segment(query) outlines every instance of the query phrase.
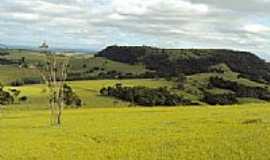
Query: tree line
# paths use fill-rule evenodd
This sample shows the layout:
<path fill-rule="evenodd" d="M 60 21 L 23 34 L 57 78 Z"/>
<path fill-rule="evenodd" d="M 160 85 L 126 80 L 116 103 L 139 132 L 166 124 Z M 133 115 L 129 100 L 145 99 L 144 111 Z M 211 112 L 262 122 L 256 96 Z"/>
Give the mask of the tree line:
<path fill-rule="evenodd" d="M 122 86 L 122 84 L 117 84 L 113 87 L 105 87 L 100 90 L 100 94 L 104 96 L 116 97 L 117 98 L 126 101 L 130 102 L 134 104 L 145 106 L 167 106 L 186 105 L 194 105 L 191 100 L 186 99 L 176 94 L 171 93 L 167 88 L 167 87 L 154 88 L 138 87 L 132 87 Z"/>
<path fill-rule="evenodd" d="M 236 95 L 233 93 L 226 93 L 216 94 L 208 92 L 204 92 L 204 98 L 203 96 L 202 101 L 210 105 L 228 105 L 237 104 L 238 102 Z"/>
<path fill-rule="evenodd" d="M 269 92 L 267 87 L 263 88 L 264 87 L 254 87 L 241 84 L 240 84 L 237 82 L 229 80 L 225 80 L 224 78 L 220 77 L 211 77 L 209 81 L 209 87 L 214 87 L 223 89 L 227 89 L 233 91 L 237 97 L 250 97 L 269 101 L 270 99 L 270 92 Z"/>
<path fill-rule="evenodd" d="M 202 101 L 207 103 L 211 105 L 228 105 L 235 104 L 239 103 L 239 102 L 237 98 L 243 98 L 245 97 L 250 98 L 254 98 L 263 100 L 270 101 L 270 91 L 269 93 L 267 86 L 266 88 L 262 87 L 257 87 L 247 86 L 243 84 L 240 84 L 237 82 L 229 80 L 225 80 L 224 78 L 216 76 L 217 77 L 210 77 L 208 87 L 208 89 L 217 88 L 224 89 L 232 91 L 231 93 L 226 93 L 216 94 L 203 90 L 204 94 L 204 96 L 202 99 Z"/>
<path fill-rule="evenodd" d="M 239 102 L 237 98 L 254 98 L 263 100 L 270 101 L 270 92 L 269 92 L 267 87 L 260 87 L 256 86 L 256 87 L 249 86 L 233 81 L 229 80 L 225 80 L 224 78 L 216 76 L 212 77 L 210 77 L 208 87 L 207 86 L 208 89 L 217 88 L 229 90 L 232 92 L 228 93 L 222 93 L 218 94 L 212 93 L 203 89 L 204 97 L 203 95 L 202 101 L 207 103 L 211 105 L 228 105 L 240 103 Z"/>

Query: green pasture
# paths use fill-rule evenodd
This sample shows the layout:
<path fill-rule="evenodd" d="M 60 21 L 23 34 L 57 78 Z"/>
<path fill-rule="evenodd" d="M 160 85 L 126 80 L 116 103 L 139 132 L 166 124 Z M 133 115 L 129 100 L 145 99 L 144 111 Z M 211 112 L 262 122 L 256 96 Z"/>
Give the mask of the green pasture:
<path fill-rule="evenodd" d="M 165 80 L 138 79 L 137 79 L 132 80 L 97 80 L 85 81 L 81 81 L 67 82 L 81 98 L 83 101 L 85 107 L 95 108 L 114 107 L 124 107 L 129 106 L 129 103 L 113 98 L 108 97 L 100 96 L 99 92 L 101 88 L 110 86 L 114 86 L 115 84 L 120 83 L 127 86 L 145 86 L 153 88 L 161 87 L 166 86 L 170 87 L 173 86 L 173 83 Z M 23 110 L 27 109 L 45 109 L 48 107 L 47 104 L 48 103 L 47 96 L 46 85 L 28 85 L 20 87 L 7 87 L 6 90 L 10 88 L 17 89 L 21 91 L 21 96 L 28 96 L 28 101 L 23 103 L 14 105 L 9 107 L 10 108 L 14 107 L 17 109 L 19 108 Z"/>
<path fill-rule="evenodd" d="M 270 148 L 270 108 L 269 104 L 251 104 L 247 105 L 240 105 L 221 107 L 185 107 L 163 108 L 111 108 L 95 109 L 91 108 L 72 110 L 64 110 L 63 123 L 62 127 L 55 127 L 49 126 L 49 111 L 27 111 L 5 110 L 0 113 L 0 160 L 46 160 L 50 159 L 57 160 L 152 160 L 269 160 L 270 156 L 269 152 Z"/>

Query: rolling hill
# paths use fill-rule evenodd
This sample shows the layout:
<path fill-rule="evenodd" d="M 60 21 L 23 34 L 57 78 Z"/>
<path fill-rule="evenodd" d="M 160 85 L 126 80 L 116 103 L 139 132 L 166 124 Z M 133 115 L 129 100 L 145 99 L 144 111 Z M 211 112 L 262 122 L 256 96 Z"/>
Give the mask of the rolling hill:
<path fill-rule="evenodd" d="M 203 101 L 205 95 L 210 94 L 210 97 L 222 97 L 223 100 L 236 95 L 237 103 L 256 102 L 262 102 L 270 100 L 264 96 L 260 98 L 262 94 L 268 94 L 270 68 L 268 63 L 249 52 L 244 52 L 228 50 L 202 49 L 164 49 L 142 46 L 133 47 L 125 46 L 110 46 L 95 55 L 83 54 L 58 54 L 59 58 L 66 56 L 70 57 L 69 81 L 86 80 L 100 80 L 113 79 L 121 83 L 120 79 L 134 79 L 137 81 L 136 86 L 143 86 L 147 87 L 151 86 L 144 83 L 145 79 L 153 79 L 156 83 L 160 83 L 160 87 L 164 86 L 168 87 L 171 92 L 191 100 L 196 103 L 203 104 L 208 103 Z M 27 84 L 31 84 L 42 83 L 42 80 L 34 66 L 45 63 L 45 58 L 43 54 L 33 50 L 27 50 L 14 49 L 7 51 L 10 53 L 0 56 L 0 81 L 5 84 L 15 86 L 19 86 Z M 210 79 L 214 77 L 218 77 L 223 79 L 225 83 L 236 83 L 237 89 L 213 86 Z M 163 85 L 164 78 L 171 85 Z M 99 89 L 95 91 L 95 95 L 99 94 Z M 242 92 L 251 92 L 249 94 Z M 183 80 L 179 80 L 181 76 Z"/>
<path fill-rule="evenodd" d="M 105 57 L 109 59 L 125 63 L 132 64 L 143 64 L 149 69 L 157 71 L 160 75 L 175 76 L 180 73 L 190 75 L 198 73 L 203 73 L 211 71 L 211 67 L 215 65 L 224 64 L 228 66 L 233 72 L 239 73 L 253 80 L 264 82 L 269 82 L 270 72 L 270 67 L 268 63 L 253 54 L 249 52 L 245 52 L 229 50 L 221 49 L 162 49 L 144 46 L 140 47 L 136 46 L 135 47 L 123 46 L 110 46 L 100 52 L 97 56 L 101 57 Z"/>
<path fill-rule="evenodd" d="M 258 98 L 257 90 L 260 90 L 260 95 L 269 95 L 268 83 L 269 85 L 270 68 L 269 64 L 255 55 L 249 52 L 245 52 L 221 49 L 162 49 L 144 46 L 110 46 L 98 53 L 95 57 L 103 57 L 112 60 L 132 65 L 141 64 L 150 70 L 155 71 L 155 76 L 170 79 L 177 78 L 183 74 L 187 76 L 187 80 L 179 90 L 183 95 L 187 95 L 195 100 L 201 101 L 206 94 L 210 94 L 210 97 L 220 97 L 226 101 L 232 96 L 237 95 L 239 101 L 246 100 L 250 98 Z M 225 83 L 236 83 L 237 89 L 228 87 L 221 87 L 213 86 L 209 80 L 214 77 L 218 77 L 223 79 Z M 266 100 L 266 98 L 259 98 L 262 100 Z"/>

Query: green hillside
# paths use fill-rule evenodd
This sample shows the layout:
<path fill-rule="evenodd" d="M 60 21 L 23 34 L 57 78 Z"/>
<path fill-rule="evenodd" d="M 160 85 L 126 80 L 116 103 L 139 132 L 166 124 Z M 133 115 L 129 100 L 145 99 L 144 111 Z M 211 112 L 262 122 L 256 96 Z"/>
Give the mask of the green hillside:
<path fill-rule="evenodd" d="M 70 106 L 65 106 L 62 119 L 62 125 L 57 127 L 50 125 L 50 114 L 48 108 L 48 92 L 45 84 L 23 84 L 16 86 L 11 82 L 19 80 L 27 80 L 31 82 L 40 78 L 35 67 L 38 63 L 44 63 L 44 55 L 33 51 L 19 50 L 12 50 L 10 54 L 0 57 L 0 81 L 5 83 L 4 89 L 0 91 L 0 97 L 15 90 L 20 92 L 20 97 L 26 97 L 26 101 L 19 101 L 16 97 L 14 103 L 6 105 L 0 105 L 0 159 L 25 160 L 47 159 L 66 160 L 72 159 L 86 160 L 90 159 L 97 160 L 116 160 L 120 159 L 135 160 L 141 159 L 145 160 L 162 159 L 168 160 L 189 159 L 194 160 L 205 159 L 209 160 L 224 159 L 242 160 L 251 159 L 269 160 L 269 115 L 270 111 L 269 104 L 270 89 L 266 79 L 253 79 L 247 75 L 236 71 L 226 62 L 213 63 L 204 70 L 200 70 L 196 72 L 183 73 L 178 69 L 175 75 L 168 71 L 174 70 L 174 63 L 170 66 L 166 62 L 175 62 L 176 57 L 182 59 L 199 59 L 203 57 L 210 58 L 213 53 L 192 54 L 188 52 L 183 55 L 177 50 L 173 53 L 170 61 L 158 56 L 151 60 L 157 62 L 156 67 L 163 66 L 169 67 L 167 74 L 163 74 L 165 70 L 151 67 L 142 58 L 136 63 L 129 63 L 106 57 L 69 54 L 59 55 L 59 58 L 70 56 L 70 73 L 73 79 L 67 83 L 80 98 L 83 103 L 82 107 L 75 109 Z M 100 90 L 105 87 L 118 87 L 116 86 L 135 87 L 142 86 L 147 88 L 151 94 L 151 89 L 166 88 L 174 97 L 179 96 L 192 101 L 194 105 L 184 106 L 179 105 L 173 106 L 154 106 L 147 107 L 136 105 L 132 102 L 111 96 L 101 96 Z M 230 103 L 237 100 L 237 104 L 222 106 L 215 104 L 215 108 L 207 104 L 213 104 L 213 100 L 221 104 Z M 153 98 L 165 98 L 159 94 Z M 143 95 L 146 100 L 150 95 Z M 159 60 L 165 60 L 161 64 Z M 205 101 L 207 96 L 209 101 Z"/>
<path fill-rule="evenodd" d="M 66 54 L 59 55 L 60 59 L 62 55 L 70 57 L 70 67 L 69 71 L 70 75 L 69 78 L 72 80 L 103 79 L 107 74 L 110 79 L 120 74 L 130 74 L 136 76 L 144 73 L 150 70 L 145 69 L 144 65 L 132 65 L 110 60 L 105 58 L 97 58 L 93 56 L 84 54 L 77 55 L 75 54 L 70 53 Z M 16 80 L 21 81 L 28 79 L 41 79 L 38 73 L 38 70 L 34 69 L 35 64 L 36 65 L 45 63 L 45 56 L 38 52 L 31 50 L 21 50 L 15 49 L 13 50 L 9 50 L 9 55 L 0 56 L 0 82 L 6 84 L 10 84 Z M 8 60 L 9 64 L 1 64 L 1 60 Z"/>
<path fill-rule="evenodd" d="M 247 102 L 257 99 L 269 101 L 268 94 L 270 97 L 269 88 L 270 67 L 268 63 L 251 53 L 245 52 L 221 49 L 163 49 L 144 46 L 110 46 L 100 52 L 95 56 L 99 57 L 103 57 L 128 64 L 144 64 L 147 69 L 155 71 L 155 76 L 161 77 L 175 81 L 179 92 L 179 94 L 189 97 L 189 98 L 198 102 L 207 101 L 208 104 L 213 100 L 211 103 L 225 104 Z M 187 80 L 184 82 L 177 82 L 183 75 L 187 75 Z M 215 78 L 215 77 L 223 79 L 221 81 Z M 210 99 L 205 99 L 207 94 Z M 228 84 L 234 84 L 233 88 Z M 210 81 L 210 79 L 214 80 L 219 82 Z M 217 83 L 224 83 L 217 86 Z"/>
<path fill-rule="evenodd" d="M 105 57 L 109 59 L 125 63 L 131 64 L 135 64 L 140 63 L 145 65 L 149 69 L 154 70 L 161 76 L 177 76 L 177 74 L 182 73 L 189 75 L 200 73 L 211 72 L 211 67 L 216 65 L 225 64 L 234 72 L 240 73 L 241 75 L 253 80 L 261 82 L 269 82 L 270 78 L 270 68 L 268 63 L 253 54 L 249 52 L 235 51 L 231 50 L 219 49 L 163 49 L 144 46 L 140 47 L 141 46 L 130 47 L 132 46 L 110 46 L 99 52 L 97 56 L 101 57 Z"/>
<path fill-rule="evenodd" d="M 205 104 L 204 97 L 209 93 L 211 97 L 220 96 L 226 99 L 230 96 L 234 96 L 237 98 L 233 101 L 240 103 L 253 102 L 262 102 L 270 100 L 270 92 L 267 77 L 269 73 L 268 69 L 269 65 L 262 60 L 250 53 L 226 50 L 200 49 L 162 49 L 147 47 L 123 47 L 111 46 L 96 55 L 64 53 L 58 54 L 58 58 L 69 57 L 70 61 L 68 77 L 69 81 L 85 80 L 113 79 L 116 81 L 123 79 L 130 79 L 131 82 L 137 82 L 133 86 L 140 86 L 149 87 L 148 83 L 144 83 L 145 79 L 151 79 L 162 87 L 166 86 L 173 93 L 199 104 Z M 9 50 L 9 54 L 0 57 L 4 63 L 0 67 L 0 82 L 8 85 L 19 86 L 29 84 L 43 83 L 38 71 L 34 66 L 45 63 L 45 56 L 37 51 L 29 50 L 17 50 Z M 211 86 L 210 78 L 219 77 L 229 82 L 234 82 L 238 85 L 236 89 L 223 87 Z M 107 103 L 104 99 L 111 99 L 111 97 L 97 97 L 102 102 Z M 85 86 L 83 91 L 79 89 L 79 94 L 84 95 L 84 90 L 88 90 Z M 164 79 L 168 80 L 170 85 L 164 85 Z M 184 76 L 184 81 L 179 82 L 179 77 Z M 94 100 L 94 98 L 87 100 L 83 100 L 86 102 Z M 102 87 L 95 90 L 96 94 Z M 116 83 L 109 83 L 112 87 Z M 108 106 L 114 103 L 113 99 Z M 266 93 L 266 97 L 261 95 Z M 75 84 L 81 82 L 73 82 Z M 241 61 L 236 63 L 236 60 Z"/>

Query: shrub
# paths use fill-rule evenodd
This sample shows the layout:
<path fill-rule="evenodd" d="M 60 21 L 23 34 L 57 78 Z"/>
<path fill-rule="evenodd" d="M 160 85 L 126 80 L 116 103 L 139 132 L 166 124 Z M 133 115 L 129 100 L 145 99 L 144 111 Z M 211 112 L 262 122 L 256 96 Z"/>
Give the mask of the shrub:
<path fill-rule="evenodd" d="M 79 97 L 73 90 L 71 87 L 66 84 L 64 86 L 64 101 L 66 105 L 73 107 L 78 108 L 82 106 L 82 101 Z"/>
<path fill-rule="evenodd" d="M 3 105 L 7 105 L 15 103 L 14 102 L 14 98 L 10 93 L 3 90 L 0 90 L 0 104 Z"/>
<path fill-rule="evenodd" d="M 29 99 L 28 98 L 27 96 L 23 96 L 19 98 L 19 102 L 25 102 Z"/>

